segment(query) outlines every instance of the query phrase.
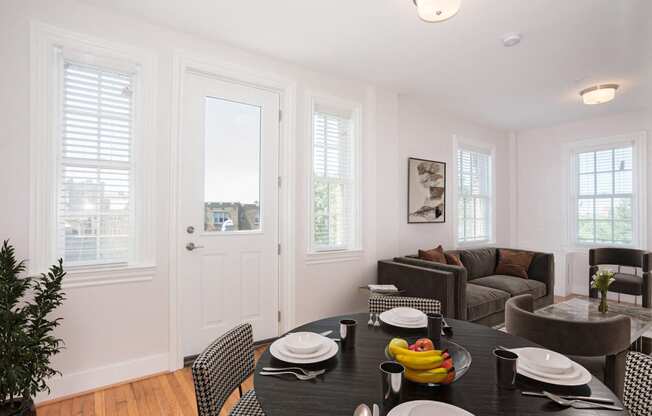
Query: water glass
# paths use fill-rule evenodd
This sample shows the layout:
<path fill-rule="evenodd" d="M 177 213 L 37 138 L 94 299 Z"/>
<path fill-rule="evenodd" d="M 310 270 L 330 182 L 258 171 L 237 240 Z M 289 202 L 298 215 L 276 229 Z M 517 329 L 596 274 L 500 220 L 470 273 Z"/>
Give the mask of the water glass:
<path fill-rule="evenodd" d="M 496 359 L 496 382 L 499 387 L 509 389 L 514 389 L 516 380 L 518 355 L 511 351 L 497 348 L 492 351 Z"/>
<path fill-rule="evenodd" d="M 436 348 L 440 348 L 441 344 L 441 340 L 442 322 L 443 318 L 442 314 L 436 313 L 426 313 L 427 319 L 427 337 L 432 341 Z"/>
<path fill-rule="evenodd" d="M 351 350 L 354 348 L 356 331 L 357 321 L 350 319 L 344 319 L 340 321 L 340 343 L 343 350 Z"/>
<path fill-rule="evenodd" d="M 405 379 L 404 377 L 405 367 L 399 363 L 392 361 L 385 361 L 380 364 L 381 386 L 381 394 L 382 414 L 385 415 L 393 408 L 398 405 L 403 401 L 403 394 L 405 387 Z"/>

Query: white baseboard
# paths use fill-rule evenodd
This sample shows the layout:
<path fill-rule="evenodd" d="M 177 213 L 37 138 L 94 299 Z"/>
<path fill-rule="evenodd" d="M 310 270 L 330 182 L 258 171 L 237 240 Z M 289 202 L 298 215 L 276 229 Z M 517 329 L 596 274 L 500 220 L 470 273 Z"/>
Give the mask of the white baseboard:
<path fill-rule="evenodd" d="M 168 354 L 164 353 L 94 368 L 71 373 L 65 373 L 61 376 L 52 379 L 48 384 L 51 390 L 50 394 L 43 392 L 36 397 L 36 403 L 47 401 L 79 393 L 122 382 L 127 380 L 140 378 L 152 374 L 163 372 L 168 370 Z"/>

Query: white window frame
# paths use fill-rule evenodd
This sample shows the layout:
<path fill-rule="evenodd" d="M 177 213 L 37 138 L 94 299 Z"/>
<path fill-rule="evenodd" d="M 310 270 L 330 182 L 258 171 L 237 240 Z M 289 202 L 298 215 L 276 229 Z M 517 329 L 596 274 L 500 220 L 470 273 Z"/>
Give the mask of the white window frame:
<path fill-rule="evenodd" d="M 453 163 L 454 173 L 453 200 L 455 248 L 468 248 L 495 245 L 496 213 L 496 147 L 485 142 L 469 139 L 454 135 L 453 138 Z M 460 223 L 458 210 L 459 208 L 460 189 L 457 154 L 459 149 L 488 154 L 489 158 L 489 170 L 490 178 L 489 183 L 490 189 L 489 194 L 488 233 L 488 238 L 484 240 L 474 241 L 460 241 L 459 230 Z"/>
<path fill-rule="evenodd" d="M 68 56 L 73 55 L 98 65 L 119 69 L 138 68 L 135 87 L 138 97 L 134 109 L 135 117 L 132 156 L 134 165 L 132 183 L 136 229 L 133 242 L 133 259 L 125 264 L 93 264 L 86 266 L 67 266 L 68 280 L 80 285 L 105 284 L 110 281 L 141 280 L 151 277 L 155 262 L 156 218 L 154 207 L 156 158 L 155 153 L 155 122 L 156 106 L 155 87 L 157 83 L 155 57 L 151 52 L 64 30 L 32 20 L 31 25 L 31 149 L 30 258 L 29 273 L 38 273 L 43 271 L 58 258 L 56 243 L 57 227 L 58 160 L 60 139 L 57 126 L 62 85 L 58 63 L 61 51 Z"/>
<path fill-rule="evenodd" d="M 570 247 L 582 250 L 593 247 L 622 247 L 631 248 L 646 247 L 647 233 L 647 138 L 646 131 L 628 134 L 576 141 L 568 144 L 564 159 L 569 173 L 567 182 L 568 186 L 567 215 L 568 233 L 567 240 Z M 578 189 L 578 177 L 577 154 L 611 149 L 626 146 L 631 145 L 633 149 L 632 166 L 632 244 L 620 244 L 598 243 L 579 241 L 577 237 L 578 227 L 577 209 Z"/>
<path fill-rule="evenodd" d="M 362 253 L 361 195 L 362 189 L 361 185 L 362 177 L 361 161 L 362 143 L 362 105 L 356 102 L 322 94 L 308 93 L 308 120 L 309 154 L 306 169 L 310 172 L 307 187 L 308 196 L 307 201 L 308 216 L 309 222 L 308 226 L 307 263 L 319 263 L 352 260 L 359 258 Z M 350 247 L 317 247 L 314 243 L 314 214 L 313 209 L 314 197 L 313 193 L 314 171 L 313 167 L 314 143 L 313 132 L 315 108 L 320 105 L 336 109 L 351 114 L 352 126 L 352 152 L 351 157 L 353 177 L 352 226 L 353 240 Z"/>

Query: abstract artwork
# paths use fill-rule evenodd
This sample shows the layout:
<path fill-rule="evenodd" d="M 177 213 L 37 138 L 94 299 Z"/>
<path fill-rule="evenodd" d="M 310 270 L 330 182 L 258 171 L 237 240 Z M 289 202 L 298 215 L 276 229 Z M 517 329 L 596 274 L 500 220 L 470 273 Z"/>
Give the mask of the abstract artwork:
<path fill-rule="evenodd" d="M 446 164 L 442 162 L 433 161 L 414 158 L 408 158 L 408 223 L 445 223 L 446 172 Z"/>

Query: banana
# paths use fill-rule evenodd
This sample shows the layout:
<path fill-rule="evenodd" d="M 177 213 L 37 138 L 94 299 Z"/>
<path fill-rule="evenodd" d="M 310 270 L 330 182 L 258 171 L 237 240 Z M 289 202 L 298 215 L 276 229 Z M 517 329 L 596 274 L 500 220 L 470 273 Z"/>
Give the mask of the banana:
<path fill-rule="evenodd" d="M 440 355 L 417 356 L 413 355 L 397 354 L 395 357 L 396 361 L 402 364 L 406 367 L 415 370 L 429 370 L 434 369 L 441 366 L 444 361 L 444 357 Z"/>
<path fill-rule="evenodd" d="M 402 355 L 419 357 L 434 356 L 440 356 L 446 351 L 444 350 L 415 351 L 409 350 L 408 348 L 404 348 L 390 342 L 389 347 L 389 351 L 394 358 L 398 355 Z"/>
<path fill-rule="evenodd" d="M 406 368 L 405 377 L 409 380 L 413 382 L 424 384 L 429 383 L 436 383 L 438 384 L 447 381 L 449 376 L 449 372 L 454 371 L 454 369 L 439 368 L 426 371 L 418 371 Z"/>

